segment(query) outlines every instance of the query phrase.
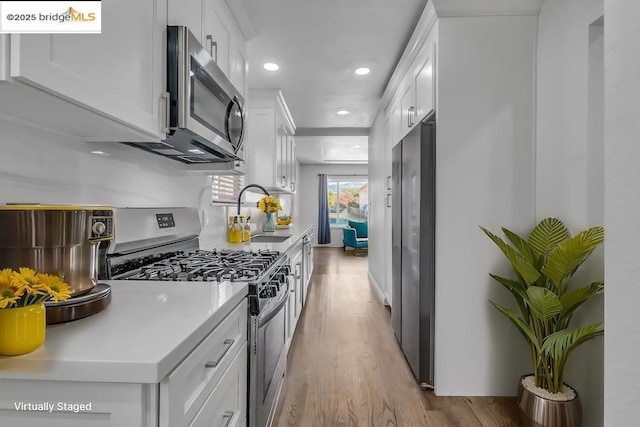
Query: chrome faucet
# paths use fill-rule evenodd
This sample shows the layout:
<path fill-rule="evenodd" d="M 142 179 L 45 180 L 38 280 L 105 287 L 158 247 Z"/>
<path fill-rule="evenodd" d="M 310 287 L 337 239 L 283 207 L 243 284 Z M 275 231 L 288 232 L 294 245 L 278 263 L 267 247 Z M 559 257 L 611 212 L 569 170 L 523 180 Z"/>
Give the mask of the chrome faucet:
<path fill-rule="evenodd" d="M 248 188 L 255 187 L 260 189 L 266 196 L 270 196 L 270 195 L 267 190 L 263 187 L 257 184 L 249 184 L 244 187 L 241 190 L 238 196 L 237 207 L 237 215 L 240 215 L 241 211 L 241 198 L 243 194 Z"/>

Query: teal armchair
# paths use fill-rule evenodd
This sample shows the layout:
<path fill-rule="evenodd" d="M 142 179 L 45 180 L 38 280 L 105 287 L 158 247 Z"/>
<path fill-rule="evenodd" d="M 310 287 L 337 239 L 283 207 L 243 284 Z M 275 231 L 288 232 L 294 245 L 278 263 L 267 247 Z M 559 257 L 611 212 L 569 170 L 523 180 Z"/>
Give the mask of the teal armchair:
<path fill-rule="evenodd" d="M 354 257 L 358 250 L 368 250 L 368 230 L 366 222 L 362 222 L 348 221 L 348 225 L 343 228 L 343 250 L 346 250 L 346 246 L 354 248 Z"/>

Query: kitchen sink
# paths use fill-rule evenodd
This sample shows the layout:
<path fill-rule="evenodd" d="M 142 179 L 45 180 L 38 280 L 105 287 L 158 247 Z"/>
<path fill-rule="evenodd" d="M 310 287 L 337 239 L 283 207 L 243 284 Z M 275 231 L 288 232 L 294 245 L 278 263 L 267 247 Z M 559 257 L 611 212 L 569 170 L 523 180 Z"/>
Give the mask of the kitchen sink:
<path fill-rule="evenodd" d="M 289 235 L 256 235 L 251 237 L 251 242 L 258 243 L 266 243 L 270 242 L 272 243 L 283 242 L 293 236 Z"/>

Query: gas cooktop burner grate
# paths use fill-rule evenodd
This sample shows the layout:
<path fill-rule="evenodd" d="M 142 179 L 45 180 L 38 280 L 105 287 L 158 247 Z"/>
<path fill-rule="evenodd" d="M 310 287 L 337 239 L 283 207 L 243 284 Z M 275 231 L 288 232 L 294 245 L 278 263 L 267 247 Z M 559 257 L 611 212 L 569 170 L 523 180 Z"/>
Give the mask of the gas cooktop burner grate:
<path fill-rule="evenodd" d="M 249 281 L 254 280 L 280 257 L 282 253 L 275 251 L 260 251 L 250 252 L 244 251 L 222 250 L 206 251 L 198 250 L 191 252 L 169 252 L 156 255 L 133 259 L 112 268 L 112 276 L 128 280 L 190 281 L 209 281 L 213 282 L 230 281 Z"/>

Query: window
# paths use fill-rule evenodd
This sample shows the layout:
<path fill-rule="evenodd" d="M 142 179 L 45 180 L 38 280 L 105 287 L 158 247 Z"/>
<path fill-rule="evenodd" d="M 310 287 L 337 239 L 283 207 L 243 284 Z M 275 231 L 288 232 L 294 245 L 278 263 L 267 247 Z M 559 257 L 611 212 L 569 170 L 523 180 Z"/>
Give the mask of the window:
<path fill-rule="evenodd" d="M 244 181 L 244 177 L 240 175 L 214 175 L 212 178 L 212 202 L 217 203 L 237 203 L 238 195 L 243 186 Z"/>
<path fill-rule="evenodd" d="M 346 176 L 342 177 L 334 176 L 328 178 L 328 193 L 329 215 L 330 225 L 340 226 L 347 223 L 347 220 L 362 221 L 367 221 L 368 215 L 368 177 L 350 177 Z"/>

